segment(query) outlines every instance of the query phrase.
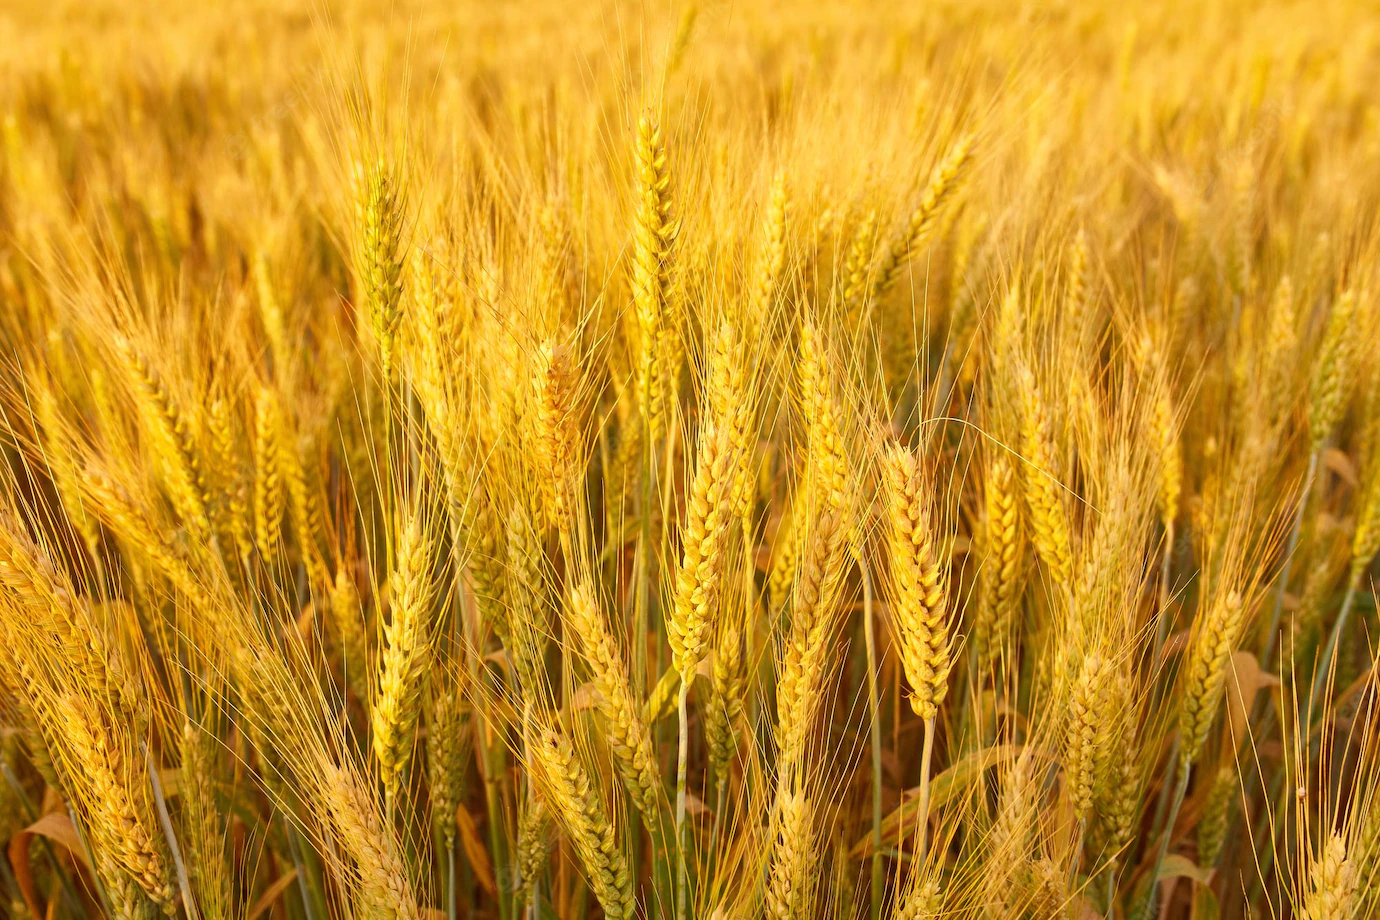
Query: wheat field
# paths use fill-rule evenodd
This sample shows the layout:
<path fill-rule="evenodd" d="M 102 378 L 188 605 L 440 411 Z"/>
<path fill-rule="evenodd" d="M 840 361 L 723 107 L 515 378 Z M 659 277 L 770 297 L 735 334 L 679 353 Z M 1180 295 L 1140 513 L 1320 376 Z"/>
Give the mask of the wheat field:
<path fill-rule="evenodd" d="M 247 2 L 230 6 L 15 0 L 0 13 L 0 912 L 15 920 L 182 917 L 186 920 L 1137 920 L 1247 918 L 1359 920 L 1380 915 L 1380 721 L 1374 648 L 1380 516 L 1380 28 L 1366 2 L 888 2 L 729 0 Z"/>

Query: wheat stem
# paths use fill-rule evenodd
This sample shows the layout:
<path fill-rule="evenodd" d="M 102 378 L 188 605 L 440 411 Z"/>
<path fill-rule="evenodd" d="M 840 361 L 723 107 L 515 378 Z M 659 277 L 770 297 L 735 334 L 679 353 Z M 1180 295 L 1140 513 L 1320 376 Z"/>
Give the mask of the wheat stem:
<path fill-rule="evenodd" d="M 1151 866 L 1148 878 L 1148 889 L 1145 900 L 1138 915 L 1141 920 L 1148 920 L 1155 906 L 1159 889 L 1158 876 L 1165 860 L 1175 824 L 1186 794 L 1192 767 L 1190 763 L 1177 758 L 1171 760 L 1171 775 L 1176 766 L 1182 772 L 1174 789 L 1173 797 L 1159 843 L 1155 859 Z M 1171 777 L 1166 777 L 1167 784 Z"/>
<path fill-rule="evenodd" d="M 185 862 L 181 854 L 168 810 L 157 768 L 146 743 L 141 740 L 140 745 L 149 775 L 156 813 L 159 824 L 168 844 L 170 854 L 173 861 L 180 892 L 189 920 L 197 920 L 199 912 L 192 894 Z"/>
<path fill-rule="evenodd" d="M 689 736 L 687 705 L 689 686 L 694 674 L 682 674 L 677 703 L 678 721 L 678 741 L 676 795 L 676 829 L 678 860 L 676 898 L 676 917 L 680 920 L 689 920 L 688 907 L 688 829 L 686 825 L 686 807 Z"/>
<path fill-rule="evenodd" d="M 873 591 L 870 569 L 866 562 L 860 560 L 859 565 L 862 578 L 864 634 L 866 648 L 868 697 L 871 756 L 871 831 L 872 845 L 869 914 L 871 920 L 879 920 L 883 890 L 882 841 L 882 743 L 877 678 L 878 666 L 873 617 Z"/>
<path fill-rule="evenodd" d="M 1330 632 L 1315 674 L 1309 697 L 1310 702 L 1318 700 L 1324 686 L 1331 678 L 1332 664 L 1339 643 L 1344 633 L 1360 587 L 1360 574 L 1350 580 L 1336 620 Z"/>
<path fill-rule="evenodd" d="M 924 719 L 924 735 L 921 766 L 921 780 L 917 813 L 917 866 L 923 869 L 927 858 L 929 811 L 930 801 L 930 778 L 935 729 L 935 716 Z"/>

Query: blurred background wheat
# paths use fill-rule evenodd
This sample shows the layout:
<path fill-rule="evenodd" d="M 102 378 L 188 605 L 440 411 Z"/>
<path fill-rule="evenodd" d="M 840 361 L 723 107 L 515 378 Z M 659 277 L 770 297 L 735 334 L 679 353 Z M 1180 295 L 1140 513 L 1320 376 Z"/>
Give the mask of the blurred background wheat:
<path fill-rule="evenodd" d="M 1380 135 L 1380 31 L 1366 3 L 945 3 L 617 2 L 243 4 L 228 8 L 22 1 L 0 10 L 0 834 L 2 911 L 17 918 L 565 920 L 1263 918 L 1358 920 L 1380 912 L 1374 561 L 1380 542 L 1380 316 L 1376 308 Z"/>

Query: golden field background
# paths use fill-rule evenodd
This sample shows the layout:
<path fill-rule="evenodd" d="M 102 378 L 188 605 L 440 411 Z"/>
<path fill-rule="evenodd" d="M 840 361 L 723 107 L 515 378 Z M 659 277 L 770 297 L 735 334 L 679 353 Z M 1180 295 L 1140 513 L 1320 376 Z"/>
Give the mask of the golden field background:
<path fill-rule="evenodd" d="M 1375 295 L 1380 29 L 1366 3 L 847 3 L 248 3 L 218 7 L 22 1 L 0 8 L 0 810 L 2 909 L 12 917 L 183 916 L 188 920 L 736 918 L 1367 918 L 1379 910 L 1374 574 L 1380 539 L 1380 352 Z"/>

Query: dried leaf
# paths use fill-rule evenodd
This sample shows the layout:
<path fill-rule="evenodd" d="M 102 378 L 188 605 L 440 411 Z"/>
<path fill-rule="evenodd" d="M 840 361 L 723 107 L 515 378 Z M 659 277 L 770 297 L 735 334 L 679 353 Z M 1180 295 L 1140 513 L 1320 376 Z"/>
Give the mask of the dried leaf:
<path fill-rule="evenodd" d="M 250 909 L 245 920 L 255 920 L 269 909 L 272 905 L 290 886 L 297 878 L 297 871 L 294 867 L 282 875 L 272 883 Z"/>
<path fill-rule="evenodd" d="M 1211 884 L 1213 873 L 1212 868 L 1203 868 L 1187 858 L 1178 854 L 1169 854 L 1164 860 L 1157 877 L 1159 881 L 1177 878 L 1188 878 L 1204 886 Z"/>
<path fill-rule="evenodd" d="M 969 754 L 933 778 L 930 784 L 930 807 L 932 811 L 941 808 L 980 779 L 986 770 L 1019 756 L 1022 745 L 995 745 Z M 917 818 L 915 812 L 918 807 L 919 787 L 903 792 L 901 804 L 884 819 L 882 827 L 883 840 L 894 840 L 899 847 L 902 828 L 913 831 Z M 871 854 L 872 840 L 870 834 L 854 845 L 853 856 L 863 858 Z"/>
<path fill-rule="evenodd" d="M 1359 487 L 1359 477 L 1356 466 L 1346 453 L 1336 448 L 1328 448 L 1323 455 L 1323 466 L 1345 481 L 1351 488 L 1355 489 Z"/>
<path fill-rule="evenodd" d="M 45 815 L 29 826 L 14 835 L 9 844 L 8 855 L 24 900 L 33 917 L 40 917 L 45 915 L 41 909 L 29 854 L 30 846 L 35 836 L 43 836 L 70 851 L 76 859 L 86 865 L 86 853 L 70 819 L 66 814 L 55 812 Z"/>
<path fill-rule="evenodd" d="M 492 866 L 484 841 L 480 837 L 475 820 L 462 803 L 457 809 L 457 825 L 460 835 L 462 848 L 478 883 L 492 896 L 498 895 L 493 873 Z"/>
<path fill-rule="evenodd" d="M 1237 651 L 1232 658 L 1232 671 L 1227 683 L 1228 707 L 1228 725 L 1233 744 L 1239 748 L 1242 743 L 1249 710 L 1253 705 L 1256 694 L 1262 689 L 1279 685 L 1279 679 L 1261 669 L 1254 655 L 1246 651 Z"/>

